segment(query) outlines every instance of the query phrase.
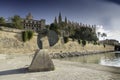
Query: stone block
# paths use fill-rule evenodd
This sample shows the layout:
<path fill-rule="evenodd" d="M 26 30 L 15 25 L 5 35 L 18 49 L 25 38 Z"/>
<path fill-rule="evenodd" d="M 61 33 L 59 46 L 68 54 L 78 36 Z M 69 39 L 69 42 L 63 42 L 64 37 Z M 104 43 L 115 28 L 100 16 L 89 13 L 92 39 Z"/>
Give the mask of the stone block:
<path fill-rule="evenodd" d="M 51 58 L 49 56 L 47 52 L 49 51 L 46 50 L 37 50 L 34 56 L 31 64 L 28 69 L 28 71 L 33 72 L 45 71 L 49 71 L 54 70 L 54 65 Z"/>

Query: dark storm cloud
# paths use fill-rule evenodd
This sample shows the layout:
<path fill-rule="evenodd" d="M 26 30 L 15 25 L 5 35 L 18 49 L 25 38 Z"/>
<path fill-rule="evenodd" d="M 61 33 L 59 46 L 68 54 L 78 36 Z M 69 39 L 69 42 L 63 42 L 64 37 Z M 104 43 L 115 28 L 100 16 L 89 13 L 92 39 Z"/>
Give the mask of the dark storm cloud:
<path fill-rule="evenodd" d="M 107 0 L 105 1 L 116 3 L 114 4 L 119 4 L 120 6 L 120 0 Z"/>

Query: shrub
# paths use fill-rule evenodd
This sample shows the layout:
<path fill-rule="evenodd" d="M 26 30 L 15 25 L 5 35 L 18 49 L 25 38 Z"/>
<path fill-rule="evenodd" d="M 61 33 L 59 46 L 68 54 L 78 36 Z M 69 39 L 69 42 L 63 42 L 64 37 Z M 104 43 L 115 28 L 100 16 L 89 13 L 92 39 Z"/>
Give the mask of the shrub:
<path fill-rule="evenodd" d="M 4 30 L 1 28 L 0 26 L 0 30 Z"/>
<path fill-rule="evenodd" d="M 74 35 L 70 35 L 69 38 L 73 39 L 71 40 L 74 41 L 75 41 L 75 39 Z"/>
<path fill-rule="evenodd" d="M 78 43 L 81 44 L 80 38 L 79 40 L 78 38 Z"/>
<path fill-rule="evenodd" d="M 23 31 L 22 34 L 22 38 L 23 42 L 27 42 L 25 41 L 32 39 L 33 35 L 33 31 Z"/>
<path fill-rule="evenodd" d="M 82 42 L 83 48 L 86 44 L 86 41 L 84 40 L 82 40 Z"/>
<path fill-rule="evenodd" d="M 88 41 L 88 44 L 90 44 L 90 41 Z"/>
<path fill-rule="evenodd" d="M 64 43 L 67 43 L 68 41 L 68 37 L 63 37 L 64 41 Z"/>
<path fill-rule="evenodd" d="M 27 40 L 27 33 L 28 32 L 24 31 L 22 33 L 22 38 L 23 42 L 26 42 Z"/>
<path fill-rule="evenodd" d="M 28 40 L 32 39 L 33 35 L 33 31 L 27 31 L 27 36 L 28 34 L 27 38 L 28 36 Z"/>
<path fill-rule="evenodd" d="M 97 42 L 95 40 L 93 44 L 96 45 L 97 45 Z"/>
<path fill-rule="evenodd" d="M 72 37 L 72 41 L 75 41 L 74 37 L 73 39 Z"/>
<path fill-rule="evenodd" d="M 104 49 L 106 47 L 105 43 L 104 45 L 103 43 Z"/>
<path fill-rule="evenodd" d="M 100 45 L 100 43 L 97 44 Z"/>

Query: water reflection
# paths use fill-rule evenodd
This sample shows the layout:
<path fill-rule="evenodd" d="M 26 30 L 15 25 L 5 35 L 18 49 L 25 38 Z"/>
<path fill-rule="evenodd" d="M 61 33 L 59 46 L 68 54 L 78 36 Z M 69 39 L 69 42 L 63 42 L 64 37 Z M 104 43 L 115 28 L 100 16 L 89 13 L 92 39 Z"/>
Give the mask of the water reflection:
<path fill-rule="evenodd" d="M 100 63 L 101 65 L 105 65 L 110 66 L 120 67 L 120 53 L 113 53 L 108 55 L 107 55 L 101 58 Z"/>
<path fill-rule="evenodd" d="M 120 51 L 119 53 L 117 52 L 118 53 L 112 52 L 111 53 L 97 54 L 92 55 L 88 55 L 77 57 L 65 58 L 62 60 L 66 60 L 71 61 L 84 63 L 97 64 L 105 65 L 109 66 L 113 66 L 120 67 Z"/>

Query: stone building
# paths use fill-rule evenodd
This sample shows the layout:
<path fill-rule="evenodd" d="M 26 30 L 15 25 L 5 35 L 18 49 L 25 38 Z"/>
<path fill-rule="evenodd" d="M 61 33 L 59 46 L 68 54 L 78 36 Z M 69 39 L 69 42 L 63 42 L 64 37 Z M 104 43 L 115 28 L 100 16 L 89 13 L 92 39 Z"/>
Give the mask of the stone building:
<path fill-rule="evenodd" d="M 25 30 L 32 30 L 36 32 L 40 31 L 41 30 L 45 29 L 45 19 L 38 20 L 34 20 L 32 14 L 31 16 L 31 12 L 30 14 L 29 12 L 25 19 L 23 19 L 22 24 Z"/>
<path fill-rule="evenodd" d="M 112 45 L 118 45 L 119 43 L 120 42 L 114 39 L 108 39 L 100 41 L 100 43 Z"/>

